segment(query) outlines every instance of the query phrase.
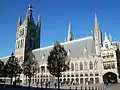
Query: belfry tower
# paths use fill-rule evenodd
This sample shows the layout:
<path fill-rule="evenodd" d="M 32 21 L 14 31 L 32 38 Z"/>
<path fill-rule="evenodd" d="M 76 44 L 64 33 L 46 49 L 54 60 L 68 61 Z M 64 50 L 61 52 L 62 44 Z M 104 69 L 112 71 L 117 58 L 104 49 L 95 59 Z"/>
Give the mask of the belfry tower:
<path fill-rule="evenodd" d="M 94 30 L 94 34 L 95 46 L 95 50 L 97 55 L 101 54 L 100 53 L 100 49 L 102 45 L 102 34 L 99 24 L 96 13 L 95 16 L 95 21 Z"/>
<path fill-rule="evenodd" d="M 15 53 L 15 54 L 18 58 L 20 61 L 21 63 L 24 59 L 24 56 L 28 51 L 32 51 L 34 49 L 40 48 L 40 39 L 41 25 L 40 16 L 38 16 L 38 20 L 36 25 L 35 23 L 32 15 L 33 9 L 32 5 L 29 5 L 26 15 L 25 19 L 22 24 L 21 17 L 19 17 L 17 28 L 16 37 Z"/>

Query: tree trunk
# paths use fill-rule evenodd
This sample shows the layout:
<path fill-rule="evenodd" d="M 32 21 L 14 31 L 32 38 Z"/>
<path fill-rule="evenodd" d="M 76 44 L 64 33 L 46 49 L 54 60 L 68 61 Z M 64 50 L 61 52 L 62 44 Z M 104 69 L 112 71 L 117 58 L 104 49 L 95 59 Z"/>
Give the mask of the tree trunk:
<path fill-rule="evenodd" d="M 29 86 L 30 88 L 31 78 L 31 77 L 29 77 Z"/>
<path fill-rule="evenodd" d="M 26 85 L 27 83 L 27 75 L 26 77 Z"/>
<path fill-rule="evenodd" d="M 6 84 L 6 77 L 4 77 L 4 84 Z"/>
<path fill-rule="evenodd" d="M 12 78 L 11 76 L 10 85 L 12 85 L 13 76 Z"/>
<path fill-rule="evenodd" d="M 16 79 L 16 74 L 15 77 L 15 81 L 14 82 L 16 87 L 16 82 L 17 84 Z"/>
<path fill-rule="evenodd" d="M 19 76 L 19 87 L 21 82 L 20 81 L 20 73 Z"/>
<path fill-rule="evenodd" d="M 59 79 L 59 74 L 58 77 L 58 90 L 60 90 Z"/>

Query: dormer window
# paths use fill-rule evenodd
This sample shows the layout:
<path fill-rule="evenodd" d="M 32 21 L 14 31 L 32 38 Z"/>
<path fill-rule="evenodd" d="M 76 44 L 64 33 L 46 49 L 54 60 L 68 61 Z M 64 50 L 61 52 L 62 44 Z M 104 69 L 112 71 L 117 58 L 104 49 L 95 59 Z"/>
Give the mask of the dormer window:
<path fill-rule="evenodd" d="M 45 57 L 45 54 L 43 54 L 42 59 L 46 58 Z"/>
<path fill-rule="evenodd" d="M 69 49 L 67 53 L 68 57 L 70 54 L 71 50 Z"/>
<path fill-rule="evenodd" d="M 87 46 L 84 46 L 84 52 L 88 51 L 87 50 Z"/>

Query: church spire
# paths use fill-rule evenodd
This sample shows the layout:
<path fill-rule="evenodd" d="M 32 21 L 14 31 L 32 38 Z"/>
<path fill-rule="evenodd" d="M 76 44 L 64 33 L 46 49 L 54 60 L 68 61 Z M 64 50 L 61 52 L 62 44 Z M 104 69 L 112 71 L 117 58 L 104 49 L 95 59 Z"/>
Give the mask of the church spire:
<path fill-rule="evenodd" d="M 21 24 L 21 17 L 19 16 L 18 22 L 18 26 L 22 25 Z"/>
<path fill-rule="evenodd" d="M 102 45 L 102 34 L 99 24 L 96 13 L 95 12 L 95 17 L 94 30 L 94 36 L 95 44 L 96 54 L 99 55 L 100 53 L 100 49 Z"/>
<path fill-rule="evenodd" d="M 67 41 L 72 41 L 73 40 L 73 36 L 72 32 L 71 23 L 69 21 L 68 32 L 68 36 Z"/>

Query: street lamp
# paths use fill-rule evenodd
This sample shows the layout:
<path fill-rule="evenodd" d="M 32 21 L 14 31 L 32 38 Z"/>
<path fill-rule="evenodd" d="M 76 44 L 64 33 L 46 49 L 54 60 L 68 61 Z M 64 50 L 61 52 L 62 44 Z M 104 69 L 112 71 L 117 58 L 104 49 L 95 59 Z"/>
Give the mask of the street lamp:
<path fill-rule="evenodd" d="M 42 89 L 42 85 L 43 81 L 42 83 L 43 76 L 43 72 L 45 69 L 45 67 L 43 66 L 41 66 L 41 72 L 42 70 L 41 74 L 42 72 L 41 77 L 41 87 Z"/>

